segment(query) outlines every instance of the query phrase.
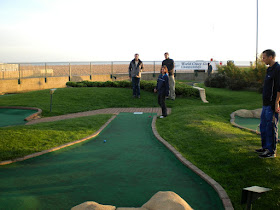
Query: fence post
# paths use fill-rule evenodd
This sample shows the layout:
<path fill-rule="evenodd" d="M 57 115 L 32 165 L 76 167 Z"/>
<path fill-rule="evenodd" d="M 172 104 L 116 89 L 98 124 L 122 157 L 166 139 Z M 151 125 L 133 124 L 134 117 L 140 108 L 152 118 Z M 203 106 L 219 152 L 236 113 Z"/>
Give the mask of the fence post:
<path fill-rule="evenodd" d="M 111 80 L 113 77 L 113 60 L 111 63 Z"/>
<path fill-rule="evenodd" d="M 92 70 L 91 61 L 90 64 L 90 80 L 92 80 Z"/>
<path fill-rule="evenodd" d="M 18 84 L 21 84 L 20 78 L 21 78 L 20 68 L 20 64 L 18 64 L 18 69 L 19 73 Z"/>
<path fill-rule="evenodd" d="M 71 79 L 71 64 L 69 62 L 69 82 Z"/>
<path fill-rule="evenodd" d="M 47 66 L 45 62 L 45 84 L 47 81 Z"/>
<path fill-rule="evenodd" d="M 155 77 L 155 60 L 154 63 L 154 70 L 153 77 Z"/>

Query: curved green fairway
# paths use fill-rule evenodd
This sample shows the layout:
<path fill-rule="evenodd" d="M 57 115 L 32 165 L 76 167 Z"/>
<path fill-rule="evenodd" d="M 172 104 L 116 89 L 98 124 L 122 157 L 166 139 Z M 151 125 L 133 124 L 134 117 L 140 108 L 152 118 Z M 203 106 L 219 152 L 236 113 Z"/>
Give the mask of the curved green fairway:
<path fill-rule="evenodd" d="M 135 115 L 131 113 L 121 113 L 104 129 L 98 137 L 83 143 L 35 158 L 13 164 L 0 167 L 1 191 L 0 202 L 2 208 L 9 209 L 68 209 L 83 202 L 92 200 L 104 204 L 109 204 L 121 207 L 141 207 L 154 194 L 159 191 L 173 191 L 182 197 L 195 209 L 223 209 L 222 202 L 212 187 L 182 164 L 166 147 L 156 140 L 151 129 L 152 114 Z"/>
<path fill-rule="evenodd" d="M 22 125 L 26 123 L 28 121 L 24 121 L 25 118 L 37 112 L 36 110 L 32 110 L 16 109 L 2 109 L 1 107 L 0 112 L 0 127 L 10 126 L 15 125 Z"/>

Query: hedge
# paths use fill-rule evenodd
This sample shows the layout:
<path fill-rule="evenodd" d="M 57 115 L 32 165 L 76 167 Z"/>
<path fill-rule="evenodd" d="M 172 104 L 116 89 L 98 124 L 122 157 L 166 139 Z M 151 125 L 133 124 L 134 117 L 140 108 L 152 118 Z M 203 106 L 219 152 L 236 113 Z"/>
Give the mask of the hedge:
<path fill-rule="evenodd" d="M 131 88 L 132 86 L 131 81 L 123 80 L 125 81 L 112 81 L 100 82 L 90 81 L 74 82 L 70 81 L 66 83 L 67 86 L 74 87 L 107 87 L 126 88 Z M 175 92 L 177 96 L 192 97 L 200 98 L 199 97 L 199 91 L 188 85 L 181 83 L 176 83 L 176 85 Z M 156 87 L 157 82 L 155 81 L 147 81 L 141 80 L 140 83 L 140 88 L 144 90 L 149 92 L 153 92 L 155 87 Z"/>

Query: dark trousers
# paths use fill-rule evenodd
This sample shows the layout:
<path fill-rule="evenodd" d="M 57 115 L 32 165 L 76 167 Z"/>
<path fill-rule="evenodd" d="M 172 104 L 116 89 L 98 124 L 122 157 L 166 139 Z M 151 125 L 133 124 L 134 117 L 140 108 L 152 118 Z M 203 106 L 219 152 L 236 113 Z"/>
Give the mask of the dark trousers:
<path fill-rule="evenodd" d="M 278 138 L 278 113 L 275 113 L 271 106 L 263 106 L 261 117 L 260 128 L 262 144 L 262 148 L 264 149 L 268 149 L 270 152 L 275 153 L 276 151 L 276 145 Z"/>
<path fill-rule="evenodd" d="M 140 96 L 140 78 L 134 77 L 132 77 L 132 84 L 133 92 L 133 96 Z"/>
<path fill-rule="evenodd" d="M 163 94 L 158 94 L 158 103 L 162 109 L 162 115 L 166 117 L 167 115 L 167 110 L 165 102 L 165 97 L 167 97 Z"/>

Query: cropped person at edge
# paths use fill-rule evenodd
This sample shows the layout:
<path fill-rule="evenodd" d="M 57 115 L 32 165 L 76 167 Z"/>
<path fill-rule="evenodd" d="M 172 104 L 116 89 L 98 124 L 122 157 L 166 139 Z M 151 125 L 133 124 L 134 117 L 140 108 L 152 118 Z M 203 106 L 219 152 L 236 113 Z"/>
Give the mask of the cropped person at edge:
<path fill-rule="evenodd" d="M 276 157 L 276 145 L 278 137 L 278 115 L 279 111 L 280 89 L 280 65 L 275 61 L 276 53 L 272 50 L 268 49 L 268 50 L 263 51 L 262 55 L 264 63 L 269 66 L 267 69 L 265 78 L 264 82 L 262 98 L 263 98 L 263 104 L 261 116 L 260 128 L 261 136 L 262 148 L 256 150 L 260 158 L 272 158 Z"/>

